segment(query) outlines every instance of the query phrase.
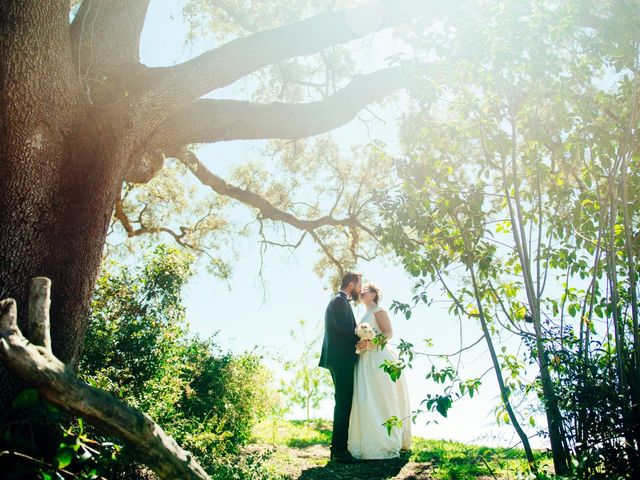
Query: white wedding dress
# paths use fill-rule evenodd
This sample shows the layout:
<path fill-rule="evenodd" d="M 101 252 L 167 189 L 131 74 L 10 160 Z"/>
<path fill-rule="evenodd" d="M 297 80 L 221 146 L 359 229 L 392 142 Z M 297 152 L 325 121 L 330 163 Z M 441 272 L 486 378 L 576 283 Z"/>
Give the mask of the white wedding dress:
<path fill-rule="evenodd" d="M 390 377 L 380 366 L 385 360 L 398 361 L 397 353 L 387 345 L 382 350 L 377 346 L 372 350 L 362 352 L 355 367 L 354 390 L 348 437 L 348 450 L 356 459 L 387 459 L 397 457 L 401 449 L 407 450 L 411 447 L 410 408 L 405 372 L 401 374 L 400 378 L 393 382 Z M 379 333 L 381 332 L 374 314 L 381 310 L 379 306 L 366 312 L 360 322 L 367 322 Z M 383 423 L 394 416 L 402 420 L 402 428 L 394 427 L 389 434 Z"/>

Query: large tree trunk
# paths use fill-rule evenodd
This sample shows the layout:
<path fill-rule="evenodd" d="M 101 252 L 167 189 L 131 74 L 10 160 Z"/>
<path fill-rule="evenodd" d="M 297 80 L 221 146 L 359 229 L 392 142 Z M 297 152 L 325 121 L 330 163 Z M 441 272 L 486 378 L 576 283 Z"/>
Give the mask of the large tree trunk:
<path fill-rule="evenodd" d="M 35 276 L 49 276 L 55 285 L 51 311 L 53 352 L 64 362 L 73 363 L 78 357 L 84 333 L 90 299 L 115 198 L 121 179 L 122 161 L 111 161 L 127 157 L 115 140 L 116 133 L 101 127 L 101 121 L 93 117 L 88 103 L 80 93 L 80 83 L 74 70 L 68 32 L 68 2 L 37 2 L 3 1 L 0 7 L 0 55 L 2 59 L 0 133 L 0 210 L 2 218 L 0 233 L 0 291 L 4 297 L 13 297 L 21 305 L 28 301 L 30 279 Z M 0 412 L 4 413 L 21 385 L 0 366 Z M 23 310 L 19 319 L 20 328 L 26 328 L 26 315 Z"/>

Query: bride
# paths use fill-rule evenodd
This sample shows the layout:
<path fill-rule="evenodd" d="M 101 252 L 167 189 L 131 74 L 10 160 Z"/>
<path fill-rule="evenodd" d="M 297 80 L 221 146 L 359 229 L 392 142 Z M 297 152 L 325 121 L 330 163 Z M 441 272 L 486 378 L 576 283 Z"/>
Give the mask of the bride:
<path fill-rule="evenodd" d="M 409 450 L 411 445 L 410 416 L 410 407 L 405 375 L 401 375 L 395 383 L 380 366 L 387 360 L 397 363 L 398 357 L 396 352 L 387 345 L 383 347 L 369 342 L 367 350 L 361 352 L 355 369 L 354 390 L 348 437 L 348 450 L 357 459 L 387 459 L 397 457 L 400 450 Z M 367 310 L 359 323 L 369 323 L 378 334 L 382 333 L 389 340 L 393 334 L 389 317 L 385 310 L 378 306 L 381 296 L 380 287 L 369 281 L 363 287 L 360 297 Z M 389 434 L 383 423 L 394 416 L 402 421 L 402 427 L 394 427 Z"/>

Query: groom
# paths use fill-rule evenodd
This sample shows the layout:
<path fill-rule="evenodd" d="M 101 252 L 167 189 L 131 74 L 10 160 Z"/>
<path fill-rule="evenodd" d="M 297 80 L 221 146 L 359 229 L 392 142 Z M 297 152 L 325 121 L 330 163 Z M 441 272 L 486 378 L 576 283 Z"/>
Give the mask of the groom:
<path fill-rule="evenodd" d="M 342 278 L 340 292 L 332 298 L 327 307 L 325 314 L 325 331 L 324 338 L 319 366 L 330 370 L 335 390 L 335 403 L 333 421 L 333 430 L 331 446 L 331 460 L 340 463 L 352 463 L 357 461 L 347 450 L 348 431 L 354 384 L 354 369 L 357 359 L 355 351 L 359 339 L 355 333 L 356 323 L 349 301 L 358 299 L 362 286 L 362 274 L 353 272 L 346 272 Z"/>

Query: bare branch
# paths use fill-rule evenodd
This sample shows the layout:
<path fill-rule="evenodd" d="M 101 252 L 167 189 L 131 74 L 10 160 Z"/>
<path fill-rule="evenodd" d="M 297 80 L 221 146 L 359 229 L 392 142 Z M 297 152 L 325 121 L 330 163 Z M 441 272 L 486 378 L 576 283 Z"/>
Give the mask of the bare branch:
<path fill-rule="evenodd" d="M 197 157 L 192 151 L 184 150 L 171 152 L 173 156 L 181 162 L 204 184 L 220 195 L 235 199 L 258 210 L 261 218 L 276 221 L 281 221 L 302 230 L 310 232 L 322 226 L 358 226 L 357 218 L 345 218 L 339 219 L 332 216 L 324 216 L 314 219 L 302 219 L 295 216 L 278 208 L 261 196 L 251 191 L 240 188 L 230 184 L 220 177 L 212 173 Z"/>
<path fill-rule="evenodd" d="M 135 229 L 123 208 L 122 197 L 116 200 L 114 211 L 114 222 L 117 221 L 121 224 L 127 234 L 128 239 L 144 235 L 165 233 L 171 236 L 177 244 L 192 251 L 205 256 L 210 260 L 211 264 L 217 266 L 220 264 L 220 260 L 212 255 L 206 247 L 201 247 L 197 241 L 193 242 L 188 241 L 187 235 L 199 230 L 203 230 L 202 225 L 205 221 L 212 213 L 212 208 L 202 217 L 197 220 L 193 226 L 179 226 L 179 233 L 169 227 L 149 227 L 144 224 L 142 218 L 148 204 L 145 204 L 135 221 L 140 227 Z"/>
<path fill-rule="evenodd" d="M 319 237 L 315 231 L 311 230 L 309 232 L 312 237 L 324 253 L 329 260 L 335 265 L 338 271 L 338 276 L 341 277 L 344 273 L 344 269 L 341 263 L 336 259 L 328 248 L 325 244 Z"/>
<path fill-rule="evenodd" d="M 193 245 L 186 243 L 183 239 L 190 229 L 189 227 L 180 226 L 179 229 L 181 233 L 179 233 L 167 227 L 148 227 L 143 224 L 142 219 L 142 214 L 147 206 L 146 204 L 136 221 L 140 226 L 139 228 L 135 229 L 124 211 L 121 199 L 117 199 L 115 206 L 114 213 L 115 218 L 119 221 L 125 230 L 129 238 L 133 238 L 139 236 L 147 234 L 151 234 L 166 233 L 172 236 L 177 243 L 185 247 L 192 249 L 197 249 Z"/>
<path fill-rule="evenodd" d="M 266 245 L 275 246 L 283 248 L 290 248 L 295 250 L 296 249 L 300 246 L 302 242 L 305 237 L 307 232 L 304 232 L 302 236 L 300 238 L 297 243 L 294 244 L 290 243 L 274 242 L 276 241 L 268 240 L 263 234 L 261 242 Z"/>
<path fill-rule="evenodd" d="M 138 235 L 129 220 L 123 208 L 122 199 L 118 198 L 115 203 L 114 216 L 121 224 L 125 230 L 129 238 L 134 237 Z"/>
<path fill-rule="evenodd" d="M 409 86 L 412 80 L 411 70 L 405 68 L 398 67 L 381 70 L 370 74 L 355 76 L 347 86 L 322 101 L 298 104 L 277 103 L 265 104 L 257 104 L 243 101 L 202 99 L 195 102 L 165 121 L 157 130 L 149 143 L 155 147 L 176 147 L 196 143 L 211 143 L 224 140 L 273 138 L 290 139 L 298 139 L 322 133 L 334 129 L 351 121 L 359 111 L 372 102 L 380 100 L 391 91 Z"/>
<path fill-rule="evenodd" d="M 331 263 L 336 266 L 339 272 L 343 273 L 343 268 L 339 260 L 334 256 L 318 234 L 317 229 L 325 226 L 344 227 L 346 236 L 351 238 L 350 249 L 354 258 L 366 258 L 356 252 L 356 246 L 359 242 L 358 229 L 363 230 L 375 240 L 378 240 L 373 232 L 359 221 L 357 217 L 351 215 L 345 218 L 335 218 L 332 214 L 312 219 L 303 219 L 278 208 L 261 196 L 251 191 L 237 187 L 228 183 L 220 177 L 212 173 L 197 157 L 194 153 L 185 149 L 170 152 L 189 169 L 204 185 L 208 186 L 216 193 L 239 201 L 258 210 L 258 220 L 261 224 L 265 220 L 270 220 L 290 225 L 309 234 L 324 253 Z M 272 242 L 263 241 L 263 246 Z"/>
<path fill-rule="evenodd" d="M 35 344 L 43 347 L 51 353 L 50 323 L 49 312 L 51 302 L 50 295 L 51 280 L 45 277 L 37 277 L 32 279 L 29 301 L 29 316 L 28 327 L 30 340 Z"/>
<path fill-rule="evenodd" d="M 445 358 L 454 357 L 459 355 L 465 351 L 470 350 L 481 342 L 485 338 L 483 334 L 477 340 L 470 344 L 463 347 L 460 347 L 458 351 L 452 353 L 446 354 L 433 354 L 417 351 L 413 351 L 414 354 L 426 357 L 433 358 Z M 398 345 L 392 344 L 390 344 L 396 346 Z M 492 367 L 488 371 L 494 368 Z"/>

